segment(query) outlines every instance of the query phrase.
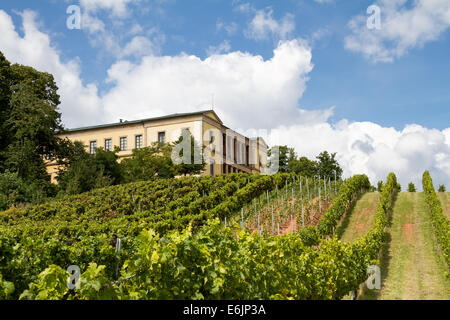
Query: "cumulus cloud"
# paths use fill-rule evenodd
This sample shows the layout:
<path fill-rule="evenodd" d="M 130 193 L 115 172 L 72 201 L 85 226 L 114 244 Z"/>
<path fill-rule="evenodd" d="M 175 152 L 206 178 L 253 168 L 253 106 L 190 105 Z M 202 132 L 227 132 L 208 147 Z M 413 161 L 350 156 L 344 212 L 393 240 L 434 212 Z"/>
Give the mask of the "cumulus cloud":
<path fill-rule="evenodd" d="M 348 177 L 355 174 L 364 173 L 368 175 L 374 185 L 380 180 L 384 180 L 391 171 L 396 173 L 404 191 L 410 181 L 414 182 L 417 187 L 421 188 L 422 173 L 429 169 L 435 184 L 445 184 L 450 187 L 450 128 L 442 131 L 434 129 L 428 129 L 418 125 L 408 125 L 402 130 L 397 130 L 393 128 L 388 128 L 369 122 L 350 122 L 343 120 L 335 124 L 324 122 L 313 124 L 308 124 L 285 126 L 281 126 L 270 132 L 267 138 L 269 144 L 282 143 L 295 147 L 297 153 L 308 157 L 312 159 L 322 151 L 337 152 L 337 157 L 344 169 L 344 176 Z"/>
<path fill-rule="evenodd" d="M 93 84 L 83 84 L 80 78 L 80 62 L 76 59 L 65 62 L 61 61 L 58 50 L 51 45 L 49 36 L 43 32 L 39 31 L 36 25 L 36 16 L 34 12 L 30 11 L 25 11 L 21 14 L 23 31 L 23 37 L 20 36 L 16 29 L 10 16 L 2 10 L 0 10 L 0 31 L 2 35 L 0 38 L 0 49 L 5 55 L 10 62 L 33 66 L 37 70 L 52 73 L 59 88 L 59 93 L 61 97 L 61 102 L 60 111 L 62 112 L 64 122 L 70 122 L 77 118 L 76 123 L 89 122 L 89 119 L 100 118 L 102 113 L 101 100 L 98 95 L 97 85 Z"/>
<path fill-rule="evenodd" d="M 270 7 L 265 9 L 256 11 L 256 13 L 254 17 L 248 26 L 244 33 L 246 37 L 256 40 L 263 40 L 268 39 L 271 35 L 279 39 L 285 39 L 294 31 L 295 27 L 294 16 L 289 13 L 287 14 L 279 21 L 273 18 L 273 11 Z"/>
<path fill-rule="evenodd" d="M 361 53 L 369 59 L 375 62 L 391 62 L 403 56 L 413 49 L 423 47 L 426 43 L 438 40 L 441 35 L 450 27 L 450 0 L 416 0 L 412 2 L 405 0 L 379 0 L 374 3 L 381 9 L 381 30 L 367 28 L 367 20 L 368 16 L 362 15 L 356 16 L 348 23 L 353 33 L 345 38 L 345 47 L 349 50 L 356 52 Z"/>
<path fill-rule="evenodd" d="M 125 104 L 130 105 L 135 117 L 153 116 L 177 112 L 182 108 L 186 110 L 197 110 L 211 107 L 211 95 L 214 94 L 218 112 L 222 115 L 225 122 L 231 125 L 244 128 L 253 127 L 271 128 L 280 123 L 297 123 L 319 117 L 325 112 L 298 110 L 298 102 L 306 87 L 307 75 L 313 69 L 311 51 L 305 42 L 298 40 L 280 41 L 271 59 L 265 61 L 262 57 L 237 51 L 224 54 L 215 54 L 203 60 L 197 57 L 184 54 L 173 56 L 144 56 L 139 64 L 133 64 L 128 61 L 120 61 L 113 65 L 108 72 L 108 81 L 115 85 L 102 99 L 111 117 L 127 117 L 131 112 L 130 108 L 124 109 Z"/>
<path fill-rule="evenodd" d="M 119 0 L 115 1 L 103 0 L 80 0 L 82 14 L 81 21 L 81 27 L 88 37 L 91 45 L 98 48 L 119 59 L 127 57 L 133 57 L 138 58 L 144 55 L 159 53 L 161 45 L 166 37 L 155 28 L 146 31 L 140 24 L 133 22 L 128 26 L 131 9 L 127 6 L 132 3 L 136 4 L 140 2 L 139 0 Z M 99 18 L 99 11 L 111 12 L 111 19 L 106 22 Z M 126 33 L 120 32 L 116 32 L 117 28 L 130 30 Z M 130 35 L 134 37 L 129 39 Z"/>

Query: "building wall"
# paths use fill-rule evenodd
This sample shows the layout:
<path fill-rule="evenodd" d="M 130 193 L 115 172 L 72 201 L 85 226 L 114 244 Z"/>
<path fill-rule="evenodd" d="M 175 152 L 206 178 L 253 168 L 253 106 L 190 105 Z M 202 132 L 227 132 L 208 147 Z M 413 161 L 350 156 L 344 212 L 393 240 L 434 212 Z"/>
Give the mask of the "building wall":
<path fill-rule="evenodd" d="M 209 148 L 209 134 L 210 130 L 217 130 L 221 132 L 222 136 L 220 143 L 223 143 L 223 136 L 226 132 L 226 127 L 212 114 L 195 115 L 177 118 L 171 118 L 158 120 L 154 120 L 142 123 L 132 124 L 124 122 L 122 125 L 69 132 L 59 137 L 63 138 L 67 138 L 73 141 L 81 141 L 85 146 L 88 153 L 90 146 L 90 142 L 97 141 L 97 148 L 101 147 L 105 149 L 105 139 L 112 139 L 112 151 L 115 146 L 120 146 L 120 137 L 127 137 L 127 149 L 118 153 L 120 162 L 124 158 L 132 155 L 132 150 L 136 147 L 135 142 L 135 137 L 142 134 L 143 142 L 143 147 L 149 146 L 153 143 L 158 141 L 158 133 L 164 131 L 166 142 L 174 142 L 179 138 L 183 129 L 188 129 L 194 137 L 197 142 L 202 141 L 204 147 Z M 231 172 L 260 172 L 258 160 L 254 168 L 243 165 L 235 164 L 226 164 L 225 158 L 221 163 L 214 163 L 214 175 L 219 175 Z M 51 177 L 53 183 L 56 183 L 55 177 L 58 170 L 56 165 L 49 163 L 47 166 L 47 171 Z M 245 141 L 245 151 L 250 147 L 249 139 L 237 133 L 238 140 Z M 210 157 L 205 157 L 206 166 L 203 175 L 210 175 Z M 229 152 L 238 152 L 232 142 L 229 147 L 222 145 Z M 245 156 L 249 161 L 247 152 Z M 214 157 L 214 150 L 212 154 Z"/>

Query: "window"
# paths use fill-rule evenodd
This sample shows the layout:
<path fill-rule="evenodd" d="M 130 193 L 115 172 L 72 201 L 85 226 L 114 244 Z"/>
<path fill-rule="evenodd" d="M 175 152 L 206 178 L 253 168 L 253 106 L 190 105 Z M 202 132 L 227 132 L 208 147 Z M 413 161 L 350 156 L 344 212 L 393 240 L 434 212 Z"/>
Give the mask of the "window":
<path fill-rule="evenodd" d="M 134 138 L 136 139 L 135 144 L 135 148 L 138 149 L 142 148 L 143 146 L 143 137 L 142 135 L 138 135 Z"/>
<path fill-rule="evenodd" d="M 209 132 L 209 143 L 212 144 L 213 142 L 213 133 L 211 129 Z"/>
<path fill-rule="evenodd" d="M 214 176 L 214 162 L 212 159 L 210 162 L 210 172 L 211 176 Z"/>
<path fill-rule="evenodd" d="M 96 153 L 97 143 L 96 141 L 91 141 L 90 144 L 90 154 L 94 154 Z"/>
<path fill-rule="evenodd" d="M 127 137 L 121 137 L 120 140 L 120 150 L 123 151 L 127 150 Z"/>
<path fill-rule="evenodd" d="M 165 143 L 165 132 L 159 132 L 158 135 L 158 142 L 161 143 Z"/>
<path fill-rule="evenodd" d="M 110 139 L 105 139 L 105 150 L 108 151 L 112 151 L 112 140 Z"/>

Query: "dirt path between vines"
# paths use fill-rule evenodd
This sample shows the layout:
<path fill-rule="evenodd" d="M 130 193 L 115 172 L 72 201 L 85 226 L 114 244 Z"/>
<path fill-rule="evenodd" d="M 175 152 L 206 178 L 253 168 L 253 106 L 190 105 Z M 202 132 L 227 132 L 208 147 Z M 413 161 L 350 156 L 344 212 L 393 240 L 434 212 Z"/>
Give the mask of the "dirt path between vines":
<path fill-rule="evenodd" d="M 376 212 L 378 208 L 380 193 L 368 192 L 359 199 L 350 214 L 346 215 L 341 224 L 337 227 L 336 233 L 340 239 L 346 242 L 352 242 L 359 238 L 363 237 L 371 228 L 375 220 Z"/>
<path fill-rule="evenodd" d="M 381 267 L 381 290 L 371 290 L 359 297 L 363 299 L 400 300 L 450 300 L 450 282 L 445 276 L 447 269 L 445 262 L 439 251 L 423 193 L 400 193 L 395 204 L 392 217 L 387 229 L 387 238 L 382 250 Z"/>

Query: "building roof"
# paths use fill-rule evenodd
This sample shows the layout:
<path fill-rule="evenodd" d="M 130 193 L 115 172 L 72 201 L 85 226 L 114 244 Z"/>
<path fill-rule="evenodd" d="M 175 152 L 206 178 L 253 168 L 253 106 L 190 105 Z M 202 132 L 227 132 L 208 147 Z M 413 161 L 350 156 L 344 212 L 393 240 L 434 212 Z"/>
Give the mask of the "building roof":
<path fill-rule="evenodd" d="M 222 122 L 215 112 L 212 110 L 203 110 L 205 111 L 200 111 L 188 113 L 177 113 L 159 117 L 148 118 L 144 119 L 128 121 L 106 124 L 76 128 L 70 129 L 65 130 L 66 133 L 81 131 L 97 129 L 112 127 L 127 125 L 133 124 L 137 124 L 151 121 L 162 120 L 166 119 L 182 117 L 200 115 L 204 115 L 208 113 L 213 113 L 214 115 L 219 121 L 222 125 Z"/>

